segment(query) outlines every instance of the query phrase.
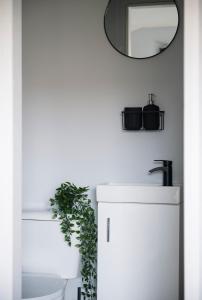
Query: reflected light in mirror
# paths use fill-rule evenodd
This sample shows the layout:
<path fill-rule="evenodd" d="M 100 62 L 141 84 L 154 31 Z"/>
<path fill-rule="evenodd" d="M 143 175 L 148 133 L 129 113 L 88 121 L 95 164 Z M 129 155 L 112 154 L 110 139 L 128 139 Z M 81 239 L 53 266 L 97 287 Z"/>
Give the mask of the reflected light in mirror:
<path fill-rule="evenodd" d="M 127 46 L 128 56 L 132 57 L 141 58 L 150 57 L 155 55 L 163 51 L 170 43 L 173 39 L 176 33 L 178 25 L 178 13 L 174 4 L 169 4 L 165 5 L 156 5 L 144 6 L 146 5 L 130 6 L 128 8 L 128 19 Z"/>

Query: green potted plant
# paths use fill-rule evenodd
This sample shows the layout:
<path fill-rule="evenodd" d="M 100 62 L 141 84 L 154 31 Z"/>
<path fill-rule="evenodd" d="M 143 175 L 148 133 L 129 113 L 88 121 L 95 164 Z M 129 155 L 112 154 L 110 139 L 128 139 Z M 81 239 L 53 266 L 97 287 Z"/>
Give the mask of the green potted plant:
<path fill-rule="evenodd" d="M 75 234 L 77 241 L 76 247 L 78 247 L 81 257 L 81 273 L 83 286 L 82 287 L 82 294 L 86 300 L 92 300 L 96 299 L 96 284 L 97 274 L 96 270 L 97 250 L 97 228 L 94 209 L 91 206 L 91 201 L 88 197 L 87 193 L 89 189 L 88 187 L 78 187 L 69 182 L 66 182 L 56 189 L 55 197 L 50 199 L 50 204 L 52 208 L 53 218 L 59 218 L 61 231 L 64 235 L 65 242 L 66 241 L 70 247 L 72 243 L 72 235 Z"/>

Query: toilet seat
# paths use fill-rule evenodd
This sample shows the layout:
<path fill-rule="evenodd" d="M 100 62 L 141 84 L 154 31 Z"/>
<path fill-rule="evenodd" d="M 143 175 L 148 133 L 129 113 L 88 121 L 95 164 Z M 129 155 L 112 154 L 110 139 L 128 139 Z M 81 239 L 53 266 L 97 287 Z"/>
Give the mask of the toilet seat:
<path fill-rule="evenodd" d="M 65 289 L 67 282 L 67 281 L 56 275 L 45 274 L 33 273 L 23 273 L 22 278 L 22 299 L 25 300 L 63 300 Z"/>

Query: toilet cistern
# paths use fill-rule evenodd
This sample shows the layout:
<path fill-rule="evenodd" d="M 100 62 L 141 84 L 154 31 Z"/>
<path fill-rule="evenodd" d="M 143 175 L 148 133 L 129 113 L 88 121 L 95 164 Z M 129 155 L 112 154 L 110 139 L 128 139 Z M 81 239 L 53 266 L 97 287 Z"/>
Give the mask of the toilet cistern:
<path fill-rule="evenodd" d="M 163 162 L 163 166 L 161 167 L 159 167 L 149 170 L 149 174 L 151 174 L 155 172 L 162 171 L 163 173 L 163 186 L 173 186 L 172 173 L 172 161 L 166 160 L 153 160 L 156 162 Z"/>

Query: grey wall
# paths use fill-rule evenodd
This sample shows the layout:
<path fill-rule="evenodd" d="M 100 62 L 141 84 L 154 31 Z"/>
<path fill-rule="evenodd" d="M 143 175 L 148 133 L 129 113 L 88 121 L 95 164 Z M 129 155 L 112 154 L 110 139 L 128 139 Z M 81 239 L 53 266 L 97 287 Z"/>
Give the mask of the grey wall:
<path fill-rule="evenodd" d="M 114 50 L 108 42 L 103 29 L 103 19 L 108 0 L 24 0 L 23 5 L 23 130 L 24 180 L 24 207 L 39 206 L 47 206 L 49 198 L 60 183 L 67 180 L 79 185 L 89 185 L 94 194 L 94 189 L 97 184 L 110 181 L 156 183 L 161 183 L 161 174 L 147 175 L 148 170 L 153 167 L 153 159 L 169 159 L 174 161 L 174 179 L 177 183 L 182 181 L 182 172 L 183 134 L 182 130 L 183 120 L 182 77 L 182 27 L 174 42 L 165 52 L 158 56 L 147 60 L 134 60 L 123 56 Z M 156 93 L 156 102 L 162 110 L 166 110 L 165 131 L 159 132 L 125 132 L 121 130 L 121 122 L 120 113 L 125 106 L 137 106 L 146 104 L 147 96 L 151 92 Z"/>

